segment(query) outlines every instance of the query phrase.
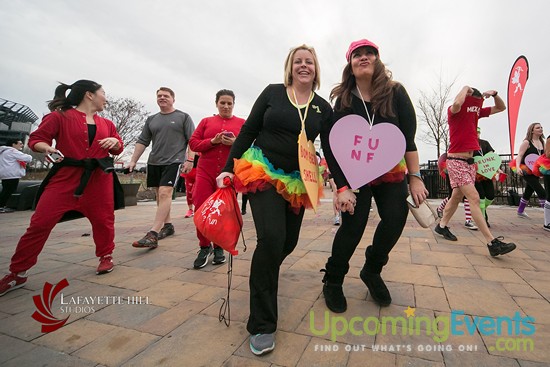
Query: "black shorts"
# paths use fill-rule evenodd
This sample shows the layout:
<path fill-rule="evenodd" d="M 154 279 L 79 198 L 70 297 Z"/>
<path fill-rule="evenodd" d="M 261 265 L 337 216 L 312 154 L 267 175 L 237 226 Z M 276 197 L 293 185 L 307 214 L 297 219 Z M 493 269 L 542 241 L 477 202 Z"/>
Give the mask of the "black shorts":
<path fill-rule="evenodd" d="M 179 175 L 179 169 L 180 163 L 174 163 L 169 165 L 147 165 L 147 187 L 154 187 L 167 186 L 174 187 L 176 183 L 177 179 Z"/>

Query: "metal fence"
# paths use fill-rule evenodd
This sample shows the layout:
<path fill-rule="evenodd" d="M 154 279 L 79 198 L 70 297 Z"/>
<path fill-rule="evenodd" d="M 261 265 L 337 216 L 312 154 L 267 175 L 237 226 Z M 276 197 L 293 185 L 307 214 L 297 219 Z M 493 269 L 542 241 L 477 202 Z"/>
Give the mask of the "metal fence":
<path fill-rule="evenodd" d="M 498 181 L 494 182 L 495 188 L 495 196 L 494 203 L 502 205 L 518 205 L 519 198 L 517 195 L 521 196 L 525 187 L 525 183 L 523 179 L 512 171 L 509 165 L 511 158 L 510 154 L 499 154 L 502 160 L 500 169 L 507 175 L 503 182 Z M 426 187 L 429 191 L 429 198 L 444 198 L 448 196 L 449 192 L 447 184 L 444 179 L 440 176 L 437 166 L 437 160 L 431 160 L 426 164 L 422 165 L 421 174 L 424 180 Z M 530 205 L 538 206 L 538 200 L 535 193 L 530 200 Z"/>

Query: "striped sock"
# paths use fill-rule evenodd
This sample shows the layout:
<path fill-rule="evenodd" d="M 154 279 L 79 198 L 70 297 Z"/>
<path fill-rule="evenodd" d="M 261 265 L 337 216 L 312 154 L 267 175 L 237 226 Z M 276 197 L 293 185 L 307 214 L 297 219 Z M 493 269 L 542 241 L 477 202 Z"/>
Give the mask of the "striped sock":
<path fill-rule="evenodd" d="M 465 197 L 464 202 L 465 220 L 467 221 L 471 221 L 472 219 L 471 213 L 470 206 L 468 199 L 467 200 Z"/>
<path fill-rule="evenodd" d="M 444 199 L 443 200 L 439 206 L 437 210 L 441 212 L 443 212 L 446 205 L 449 200 L 449 197 L 447 197 Z"/>
<path fill-rule="evenodd" d="M 522 197 L 520 200 L 520 201 L 517 212 L 519 213 L 523 213 L 527 204 L 529 202 Z"/>

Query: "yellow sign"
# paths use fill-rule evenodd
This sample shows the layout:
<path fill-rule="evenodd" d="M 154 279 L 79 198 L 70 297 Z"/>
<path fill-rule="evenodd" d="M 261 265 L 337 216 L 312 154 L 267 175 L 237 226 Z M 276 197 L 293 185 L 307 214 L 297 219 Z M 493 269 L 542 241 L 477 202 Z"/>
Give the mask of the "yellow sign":
<path fill-rule="evenodd" d="M 298 138 L 299 160 L 299 165 L 301 177 L 306 189 L 306 191 L 312 205 L 314 211 L 316 212 L 319 200 L 319 189 L 320 185 L 318 164 L 315 147 L 312 142 L 307 140 L 306 134 L 304 130 L 302 130 Z"/>

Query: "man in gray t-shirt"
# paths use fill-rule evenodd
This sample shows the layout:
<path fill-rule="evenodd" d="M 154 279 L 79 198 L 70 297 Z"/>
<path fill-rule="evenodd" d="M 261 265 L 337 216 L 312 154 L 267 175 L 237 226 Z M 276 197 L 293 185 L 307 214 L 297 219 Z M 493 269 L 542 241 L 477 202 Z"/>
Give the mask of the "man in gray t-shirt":
<path fill-rule="evenodd" d="M 148 117 L 136 144 L 131 160 L 128 165 L 130 172 L 135 168 L 137 161 L 152 141 L 152 149 L 148 159 L 147 172 L 147 186 L 155 188 L 157 200 L 157 209 L 153 225 L 143 238 L 133 243 L 133 247 L 155 249 L 158 245 L 158 240 L 174 234 L 174 227 L 171 222 L 170 213 L 173 188 L 178 178 L 180 165 L 184 165 L 182 170 L 185 174 L 193 168 L 192 157 L 185 158 L 188 147 L 188 142 L 195 129 L 194 123 L 188 114 L 174 108 L 175 94 L 170 88 L 162 87 L 157 92 L 157 103 L 160 108 L 160 112 Z"/>

